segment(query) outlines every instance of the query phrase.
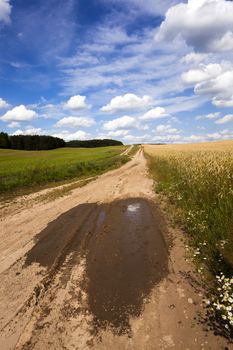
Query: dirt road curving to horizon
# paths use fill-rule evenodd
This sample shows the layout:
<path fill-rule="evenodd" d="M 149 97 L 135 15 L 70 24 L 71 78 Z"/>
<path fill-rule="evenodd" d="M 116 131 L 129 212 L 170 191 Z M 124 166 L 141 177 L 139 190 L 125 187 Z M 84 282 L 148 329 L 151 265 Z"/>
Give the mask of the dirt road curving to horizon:
<path fill-rule="evenodd" d="M 39 194 L 24 197 L 11 204 L 10 208 L 2 208 L 0 235 L 0 350 L 19 349 L 54 350 L 109 349 L 116 350 L 133 349 L 137 350 L 176 349 L 180 350 L 205 349 L 226 349 L 231 347 L 224 338 L 215 335 L 204 322 L 205 312 L 202 304 L 203 290 L 193 270 L 192 264 L 186 260 L 181 232 L 170 227 L 154 193 L 152 180 L 148 177 L 146 161 L 140 150 L 132 160 L 120 168 L 106 173 L 83 187 L 75 189 L 66 196 L 43 202 L 35 200 Z"/>

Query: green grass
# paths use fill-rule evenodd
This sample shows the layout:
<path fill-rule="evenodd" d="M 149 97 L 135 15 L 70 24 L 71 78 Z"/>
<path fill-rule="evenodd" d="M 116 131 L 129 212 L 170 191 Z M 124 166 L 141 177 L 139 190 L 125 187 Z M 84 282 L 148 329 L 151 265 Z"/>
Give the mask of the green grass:
<path fill-rule="evenodd" d="M 133 156 L 138 152 L 141 146 L 139 145 L 133 145 L 133 146 L 129 152 L 128 151 L 128 156 L 132 157 Z"/>
<path fill-rule="evenodd" d="M 125 150 L 126 146 L 116 146 L 112 147 L 105 147 L 88 149 L 82 148 L 62 148 L 54 150 L 44 151 L 34 151 L 0 150 L 0 193 L 3 194 L 17 192 L 21 190 L 63 181 L 71 179 L 79 179 L 100 174 L 109 169 L 115 168 L 128 161 L 129 157 L 119 155 Z"/>

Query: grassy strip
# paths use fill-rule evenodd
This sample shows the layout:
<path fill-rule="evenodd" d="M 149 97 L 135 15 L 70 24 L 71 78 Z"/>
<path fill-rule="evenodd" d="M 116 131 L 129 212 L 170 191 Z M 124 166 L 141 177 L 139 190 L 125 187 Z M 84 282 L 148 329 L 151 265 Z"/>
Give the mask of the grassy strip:
<path fill-rule="evenodd" d="M 194 257 L 198 265 L 198 271 L 205 274 L 205 278 L 209 278 L 209 285 L 212 290 L 210 306 L 217 316 L 222 321 L 226 331 L 233 335 L 233 281 L 232 277 L 233 273 L 233 237 L 232 233 L 233 221 L 233 158 L 231 152 L 220 152 L 192 150 L 185 152 L 174 150 L 167 152 L 162 149 L 158 149 L 158 152 L 148 156 L 150 172 L 155 180 L 155 191 L 166 195 L 173 207 L 178 209 L 173 212 L 179 217 L 175 220 L 185 226 L 185 230 L 188 234 L 189 242 L 193 248 Z"/>
<path fill-rule="evenodd" d="M 59 187 L 47 192 L 48 193 L 41 194 L 36 198 L 35 199 L 36 202 L 48 202 L 56 200 L 58 198 L 66 196 L 71 194 L 72 191 L 78 188 L 82 187 L 86 185 L 92 181 L 93 181 L 98 178 L 96 177 L 93 177 L 82 180 L 73 182 L 71 184 Z"/>
<path fill-rule="evenodd" d="M 8 195 L 1 196 L 0 199 L 2 199 L 0 203 L 0 217 L 6 217 L 6 215 L 11 215 L 11 213 L 15 213 L 22 208 L 29 208 L 35 203 L 46 203 L 71 194 L 73 190 L 85 186 L 89 183 L 97 179 L 97 177 L 89 177 L 82 180 L 72 181 L 67 184 L 67 183 L 46 189 L 46 192 L 36 192 L 38 188 L 32 188 L 33 192 L 35 193 L 35 197 L 30 197 L 32 196 L 27 197 L 21 196 L 18 201 L 16 196 L 12 193 Z M 23 191 L 17 194 L 29 194 L 32 192 L 28 191 Z"/>
<path fill-rule="evenodd" d="M 131 149 L 130 150 L 127 155 L 132 158 L 139 150 L 140 149 L 140 145 L 133 145 Z"/>
<path fill-rule="evenodd" d="M 9 171 L 1 176 L 0 189 L 0 194 L 7 194 L 20 192 L 26 189 L 32 189 L 39 186 L 43 186 L 49 184 L 54 184 L 72 179 L 83 179 L 87 177 L 99 175 L 108 170 L 116 168 L 127 162 L 130 158 L 126 155 L 121 156 L 119 153 L 123 149 L 119 149 L 116 155 L 116 151 L 107 152 L 107 150 L 99 156 L 99 150 L 92 150 L 93 154 L 91 160 L 82 160 L 79 154 L 75 155 L 71 160 L 68 154 L 67 160 L 65 155 L 60 162 L 53 159 L 49 162 L 45 160 L 45 163 L 40 162 L 36 163 L 30 160 L 30 162 L 23 166 L 17 168 L 13 168 L 13 171 Z M 22 162 L 25 162 L 24 157 Z"/>

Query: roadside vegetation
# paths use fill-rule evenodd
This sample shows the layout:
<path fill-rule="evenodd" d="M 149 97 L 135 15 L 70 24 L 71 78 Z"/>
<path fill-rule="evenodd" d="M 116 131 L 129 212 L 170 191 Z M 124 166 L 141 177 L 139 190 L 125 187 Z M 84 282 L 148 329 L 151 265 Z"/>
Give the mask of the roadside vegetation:
<path fill-rule="evenodd" d="M 62 181 L 73 179 L 83 179 L 92 176 L 98 175 L 108 170 L 116 168 L 127 162 L 131 156 L 121 154 L 128 147 L 124 146 L 111 146 L 113 147 L 86 148 L 63 148 L 46 151 L 24 151 L 18 150 L 0 149 L 0 192 L 2 195 L 11 194 L 18 194 L 27 190 L 33 190 L 34 186 L 42 187 L 42 186 L 58 184 Z"/>
<path fill-rule="evenodd" d="M 126 154 L 131 157 L 135 155 L 139 150 L 141 147 L 141 145 L 139 144 L 135 144 L 131 146 L 128 153 Z"/>
<path fill-rule="evenodd" d="M 233 141 L 218 142 L 188 145 L 143 146 L 149 161 L 150 171 L 155 181 L 155 191 L 165 194 L 174 209 L 174 214 L 178 223 L 183 225 L 188 235 L 189 244 L 192 246 L 194 258 L 197 264 L 198 273 L 203 274 L 211 289 L 211 295 L 207 303 L 225 328 L 226 332 L 233 333 L 233 230 Z"/>

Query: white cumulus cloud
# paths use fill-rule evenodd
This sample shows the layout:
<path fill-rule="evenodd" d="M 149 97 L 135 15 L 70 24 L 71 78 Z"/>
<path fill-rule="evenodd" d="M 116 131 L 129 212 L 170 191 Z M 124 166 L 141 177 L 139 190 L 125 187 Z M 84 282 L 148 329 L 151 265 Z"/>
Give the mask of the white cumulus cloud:
<path fill-rule="evenodd" d="M 37 117 L 37 113 L 34 111 L 30 109 L 28 109 L 23 105 L 19 105 L 8 111 L 2 116 L 0 118 L 3 121 L 29 121 Z"/>
<path fill-rule="evenodd" d="M 114 131 L 110 131 L 107 135 L 109 137 L 121 137 L 126 136 L 129 132 L 129 130 L 118 130 Z"/>
<path fill-rule="evenodd" d="M 29 127 L 25 130 L 24 134 L 29 135 L 36 135 L 44 133 L 42 132 L 44 131 L 40 128 L 33 127 Z"/>
<path fill-rule="evenodd" d="M 172 7 L 167 11 L 165 19 L 160 28 L 156 36 L 156 40 L 172 40 L 179 36 L 183 38 L 186 42 L 186 43 L 194 48 L 196 52 L 218 52 L 229 51 L 233 49 L 233 2 L 224 0 L 188 0 L 188 3 L 180 3 Z"/>
<path fill-rule="evenodd" d="M 1 98 L 0 99 L 0 109 L 3 109 L 8 107 L 9 106 L 7 102 Z"/>
<path fill-rule="evenodd" d="M 112 99 L 109 104 L 106 105 L 101 108 L 101 111 L 106 112 L 112 113 L 122 111 L 140 109 L 150 105 L 152 102 L 152 100 L 150 96 L 146 96 L 140 97 L 134 94 L 129 93 L 122 96 L 117 96 Z"/>
<path fill-rule="evenodd" d="M 57 127 L 66 127 L 70 128 L 81 127 L 89 127 L 95 124 L 95 122 L 93 118 L 87 117 L 75 117 L 71 116 L 69 117 L 65 117 L 59 120 L 55 125 Z"/>
<path fill-rule="evenodd" d="M 147 134 L 141 135 L 135 135 L 129 134 L 124 137 L 125 140 L 131 143 L 138 143 L 149 142 L 150 138 L 151 140 L 151 135 Z"/>
<path fill-rule="evenodd" d="M 171 127 L 171 125 L 170 124 L 164 125 L 165 124 L 161 124 L 157 126 L 155 130 L 157 132 L 155 133 L 162 134 L 175 134 L 179 133 L 179 130 L 175 128 Z"/>
<path fill-rule="evenodd" d="M 199 68 L 191 70 L 183 74 L 182 77 L 183 81 L 187 84 L 194 85 L 194 90 L 197 95 L 202 95 L 211 96 L 213 105 L 220 107 L 233 107 L 233 65 L 226 63 L 222 63 L 218 64 L 200 65 Z"/>
<path fill-rule="evenodd" d="M 140 117 L 139 118 L 139 119 L 144 120 L 149 120 L 158 119 L 166 117 L 170 116 L 169 115 L 163 107 L 157 107 L 148 111 Z"/>
<path fill-rule="evenodd" d="M 185 64 L 199 63 L 205 60 L 208 56 L 209 55 L 202 53 L 198 53 L 192 52 L 186 55 L 182 58 L 182 62 L 187 63 Z"/>
<path fill-rule="evenodd" d="M 130 130 L 120 129 L 119 130 L 111 131 L 104 133 L 98 134 L 98 136 L 96 136 L 96 139 L 101 139 L 116 138 L 120 138 L 124 137 L 123 138 L 129 134 Z"/>
<path fill-rule="evenodd" d="M 134 117 L 128 116 L 122 116 L 124 117 L 117 118 L 110 121 L 104 123 L 103 125 L 103 129 L 106 130 L 112 131 L 120 129 L 124 129 L 131 128 L 135 126 L 136 120 Z"/>
<path fill-rule="evenodd" d="M 77 130 L 76 132 L 72 133 L 66 130 L 63 131 L 59 133 L 53 133 L 52 136 L 61 138 L 65 140 L 65 141 L 78 140 L 85 140 L 89 138 L 90 138 L 90 134 L 82 130 Z"/>
<path fill-rule="evenodd" d="M 9 128 L 19 128 L 20 127 L 20 123 L 18 122 L 14 122 L 14 121 L 10 123 L 7 125 Z"/>
<path fill-rule="evenodd" d="M 24 131 L 20 129 L 17 129 L 16 131 L 11 134 L 11 135 L 15 136 L 13 135 L 23 135 L 24 133 Z"/>
<path fill-rule="evenodd" d="M 11 22 L 10 21 L 11 8 L 10 1 L 8 0 L 0 0 L 0 21 L 7 23 Z"/>
<path fill-rule="evenodd" d="M 216 124 L 223 124 L 228 122 L 233 121 L 233 114 L 229 114 L 227 115 L 226 115 L 223 117 L 215 121 Z"/>
<path fill-rule="evenodd" d="M 71 97 L 70 98 L 64 105 L 65 110 L 66 109 L 73 110 L 79 110 L 88 108 L 88 106 L 86 102 L 86 96 L 76 95 Z"/>
<path fill-rule="evenodd" d="M 209 64 L 207 65 L 200 65 L 199 68 L 194 69 L 190 69 L 189 71 L 182 74 L 182 78 L 185 83 L 188 84 L 194 84 L 213 79 L 219 76 L 224 70 L 224 68 L 220 65 L 222 64 Z"/>
<path fill-rule="evenodd" d="M 15 132 L 11 134 L 13 135 L 33 135 L 44 134 L 43 130 L 40 128 L 29 127 L 25 130 L 23 130 L 19 129 L 15 131 Z"/>
<path fill-rule="evenodd" d="M 176 134 L 162 134 L 164 135 L 157 134 L 156 136 L 152 137 L 150 141 L 149 142 L 153 141 L 155 143 L 173 143 L 182 142 L 182 137 L 180 135 Z"/>
<path fill-rule="evenodd" d="M 196 120 L 206 119 L 213 120 L 219 118 L 221 113 L 219 112 L 212 112 L 214 113 L 210 113 L 206 115 L 200 115 L 195 117 Z"/>

